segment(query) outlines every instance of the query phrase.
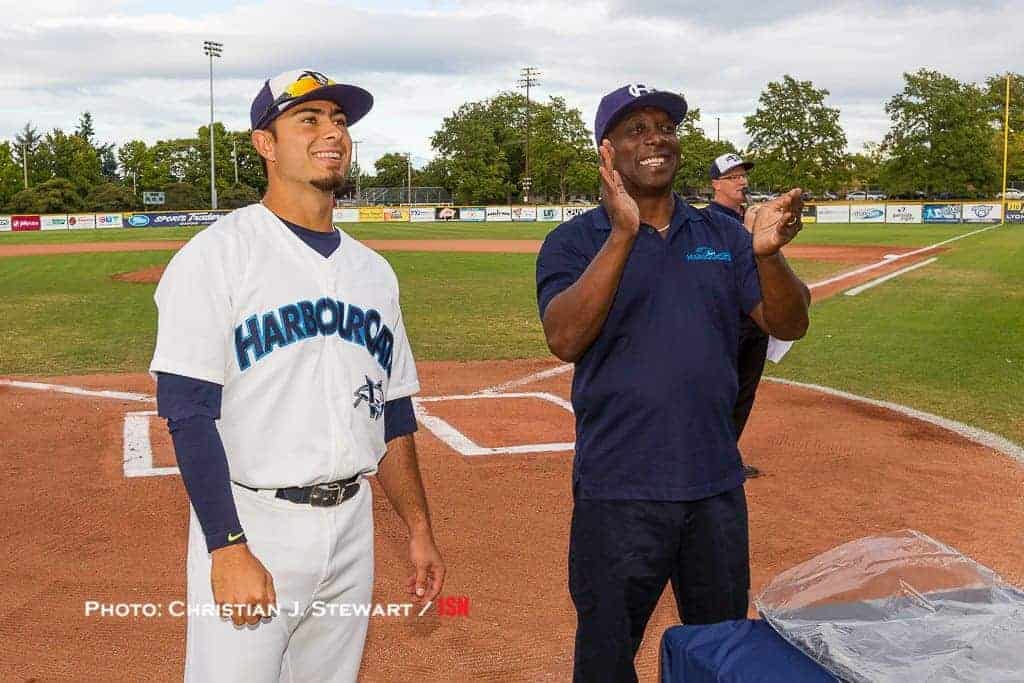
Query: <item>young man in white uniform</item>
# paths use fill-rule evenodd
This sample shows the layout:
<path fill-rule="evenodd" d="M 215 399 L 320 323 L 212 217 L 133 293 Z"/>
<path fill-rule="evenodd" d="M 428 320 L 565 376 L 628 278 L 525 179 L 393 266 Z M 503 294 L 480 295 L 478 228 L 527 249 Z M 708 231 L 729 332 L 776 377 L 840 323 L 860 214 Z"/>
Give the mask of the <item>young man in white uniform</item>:
<path fill-rule="evenodd" d="M 159 315 L 156 349 L 150 369 L 158 379 L 158 412 L 167 419 L 192 509 L 187 568 L 189 615 L 185 673 L 186 681 L 354 681 L 360 668 L 373 582 L 373 527 L 371 489 L 363 477 L 374 474 L 409 530 L 410 592 L 415 603 L 431 601 L 441 590 L 445 569 L 435 544 L 412 436 L 416 428 L 410 397 L 420 388 L 402 317 L 397 279 L 385 259 L 332 226 L 333 193 L 345 182 L 353 147 L 347 128 L 368 112 L 374 99 L 363 88 L 335 83 L 319 72 L 295 71 L 267 80 L 251 106 L 252 142 L 267 166 L 268 188 L 262 202 L 232 212 L 193 238 L 171 261 L 155 294 Z M 209 607 L 230 606 L 230 621 Z"/>

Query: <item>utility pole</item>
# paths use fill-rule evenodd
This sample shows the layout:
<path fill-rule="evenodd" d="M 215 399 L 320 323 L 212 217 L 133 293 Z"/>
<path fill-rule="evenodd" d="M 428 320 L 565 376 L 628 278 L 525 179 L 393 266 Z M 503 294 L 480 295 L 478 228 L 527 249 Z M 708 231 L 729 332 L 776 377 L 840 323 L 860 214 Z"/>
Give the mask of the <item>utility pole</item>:
<path fill-rule="evenodd" d="M 239 183 L 238 167 L 237 144 L 237 140 L 233 135 L 232 140 L 233 149 L 232 153 L 234 164 L 234 169 L 235 185 L 237 186 Z"/>
<path fill-rule="evenodd" d="M 27 149 L 27 145 L 23 142 L 22 148 L 24 183 L 25 189 L 28 189 L 28 168 Z"/>
<path fill-rule="evenodd" d="M 412 172 L 411 157 L 411 153 L 407 152 L 405 155 L 407 159 L 408 187 L 408 203 L 411 208 L 412 205 Z"/>
<path fill-rule="evenodd" d="M 356 193 L 356 201 L 357 205 L 361 204 L 360 182 L 361 168 L 359 165 L 358 154 L 358 146 L 364 141 L 360 140 L 353 140 L 354 155 L 354 159 L 356 171 L 355 185 Z"/>
<path fill-rule="evenodd" d="M 532 180 L 530 172 L 530 88 L 539 83 L 540 71 L 533 67 L 525 67 L 520 70 L 520 78 L 517 82 L 518 87 L 525 88 L 526 96 L 526 116 L 525 139 L 525 172 L 521 182 L 524 194 L 524 202 L 529 204 L 529 193 Z"/>
<path fill-rule="evenodd" d="M 720 142 L 720 117 L 716 117 L 716 142 Z"/>
<path fill-rule="evenodd" d="M 213 65 L 214 56 L 220 58 L 223 48 L 223 44 L 218 42 L 208 41 L 204 41 L 204 52 L 209 58 L 210 90 L 210 125 L 209 129 L 210 147 L 210 172 L 211 172 L 210 183 L 211 209 L 217 209 L 217 199 L 215 173 L 214 117 Z"/>

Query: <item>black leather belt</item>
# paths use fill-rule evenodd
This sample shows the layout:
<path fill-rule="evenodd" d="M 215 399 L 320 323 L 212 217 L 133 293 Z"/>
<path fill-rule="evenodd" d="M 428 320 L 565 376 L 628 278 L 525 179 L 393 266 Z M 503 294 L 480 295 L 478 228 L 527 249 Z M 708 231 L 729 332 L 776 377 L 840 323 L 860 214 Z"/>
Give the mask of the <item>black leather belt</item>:
<path fill-rule="evenodd" d="M 275 497 L 298 504 L 306 504 L 316 507 L 329 507 L 338 505 L 355 496 L 359 489 L 359 474 L 352 478 L 304 487 L 290 487 L 276 489 Z M 244 488 L 255 491 L 262 490 L 240 484 Z"/>

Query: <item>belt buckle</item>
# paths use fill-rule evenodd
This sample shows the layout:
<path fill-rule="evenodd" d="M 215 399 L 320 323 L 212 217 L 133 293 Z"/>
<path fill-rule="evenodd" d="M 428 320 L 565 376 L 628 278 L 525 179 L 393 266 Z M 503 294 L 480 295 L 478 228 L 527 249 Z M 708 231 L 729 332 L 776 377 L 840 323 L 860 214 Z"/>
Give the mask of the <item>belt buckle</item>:
<path fill-rule="evenodd" d="M 309 505 L 317 507 L 329 507 L 337 505 L 342 501 L 342 488 L 340 484 L 336 483 L 325 484 L 314 486 L 310 492 Z"/>

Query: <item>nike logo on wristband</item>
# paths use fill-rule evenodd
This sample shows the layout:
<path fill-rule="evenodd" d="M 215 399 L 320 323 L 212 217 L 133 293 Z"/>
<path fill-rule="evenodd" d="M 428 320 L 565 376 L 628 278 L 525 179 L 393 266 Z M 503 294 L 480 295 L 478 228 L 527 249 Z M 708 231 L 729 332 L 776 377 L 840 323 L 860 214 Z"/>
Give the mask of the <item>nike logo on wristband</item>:
<path fill-rule="evenodd" d="M 238 540 L 244 536 L 244 532 L 240 532 L 236 534 L 229 533 L 227 536 L 228 543 L 233 543 Z"/>

